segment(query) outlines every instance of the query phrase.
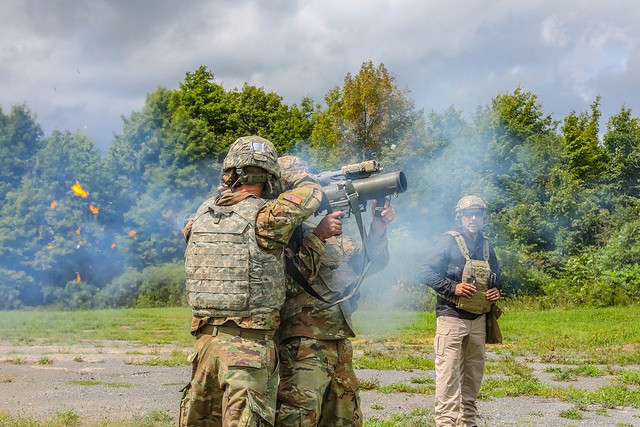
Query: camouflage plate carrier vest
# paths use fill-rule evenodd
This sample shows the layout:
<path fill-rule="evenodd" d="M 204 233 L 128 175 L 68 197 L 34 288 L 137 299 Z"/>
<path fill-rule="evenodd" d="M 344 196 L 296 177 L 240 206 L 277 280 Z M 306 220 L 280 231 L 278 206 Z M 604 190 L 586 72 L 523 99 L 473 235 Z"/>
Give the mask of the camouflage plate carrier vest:
<path fill-rule="evenodd" d="M 353 241 L 341 236 L 342 245 L 337 237 L 330 237 L 326 242 L 326 250 L 322 257 L 321 266 L 316 281 L 311 284 L 314 290 L 327 301 L 335 301 L 342 296 L 346 289 L 354 284 L 358 279 L 358 275 L 354 273 L 353 269 L 347 261 L 344 253 L 352 249 L 346 245 L 355 245 Z M 302 311 L 304 307 L 315 308 L 321 310 L 332 306 L 333 304 L 322 301 L 311 295 L 298 286 L 299 293 L 294 296 L 290 295 L 285 305 L 281 311 L 281 319 L 285 321 Z M 350 327 L 351 316 L 354 310 L 351 301 L 349 299 L 338 303 Z"/>
<path fill-rule="evenodd" d="M 464 310 L 471 313 L 478 314 L 488 313 L 490 311 L 492 302 L 486 299 L 486 293 L 489 288 L 490 283 L 491 271 L 489 263 L 489 247 L 488 240 L 485 236 L 483 244 L 483 260 L 474 260 L 470 259 L 469 251 L 463 238 L 460 233 L 453 231 L 445 233 L 453 236 L 462 254 L 466 261 L 462 276 L 462 282 L 473 283 L 476 287 L 476 291 L 471 298 L 461 297 L 450 297 L 439 294 L 443 299 L 456 304 L 456 308 Z"/>
<path fill-rule="evenodd" d="M 282 254 L 278 256 L 267 253 L 256 244 L 255 225 L 257 214 L 264 204 L 264 200 L 251 196 L 232 206 L 217 206 L 213 197 L 204 202 L 197 211 L 185 254 L 186 287 L 188 300 L 195 317 L 246 317 L 261 313 L 268 313 L 281 308 L 285 298 L 284 271 L 284 261 Z"/>

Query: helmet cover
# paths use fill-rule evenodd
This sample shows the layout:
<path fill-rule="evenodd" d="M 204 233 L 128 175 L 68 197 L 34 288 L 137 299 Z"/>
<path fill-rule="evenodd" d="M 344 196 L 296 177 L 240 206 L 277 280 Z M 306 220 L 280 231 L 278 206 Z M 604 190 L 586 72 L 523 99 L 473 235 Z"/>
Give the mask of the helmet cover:
<path fill-rule="evenodd" d="M 264 169 L 269 174 L 276 178 L 280 178 L 280 169 L 277 162 L 277 150 L 271 141 L 256 135 L 239 137 L 231 146 L 228 153 L 223 162 L 223 173 L 230 169 L 241 169 L 247 166 L 254 166 Z"/>

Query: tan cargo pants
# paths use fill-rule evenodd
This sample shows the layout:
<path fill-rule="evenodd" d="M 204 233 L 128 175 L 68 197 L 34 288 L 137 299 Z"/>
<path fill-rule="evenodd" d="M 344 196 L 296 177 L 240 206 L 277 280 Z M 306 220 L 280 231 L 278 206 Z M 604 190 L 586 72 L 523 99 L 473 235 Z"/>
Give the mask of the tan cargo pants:
<path fill-rule="evenodd" d="M 485 314 L 474 320 L 468 320 L 447 316 L 437 316 L 436 336 L 434 341 L 436 381 L 435 412 L 436 427 L 463 426 L 467 427 L 476 426 L 476 416 L 477 408 L 476 401 L 480 388 L 484 371 L 485 359 Z"/>

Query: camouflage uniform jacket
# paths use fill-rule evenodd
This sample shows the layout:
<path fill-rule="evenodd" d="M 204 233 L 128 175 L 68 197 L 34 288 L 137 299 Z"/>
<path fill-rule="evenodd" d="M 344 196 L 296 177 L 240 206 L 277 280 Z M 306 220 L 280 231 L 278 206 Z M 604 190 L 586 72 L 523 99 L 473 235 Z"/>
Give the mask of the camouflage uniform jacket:
<path fill-rule="evenodd" d="M 328 300 L 342 293 L 344 289 L 356 281 L 361 273 L 365 260 L 363 247 L 353 239 L 345 236 L 330 237 L 324 244 L 312 231 L 314 229 L 305 223 L 303 227 L 305 231 L 303 241 L 299 249 L 296 261 L 302 274 L 307 278 L 317 292 Z M 278 332 L 278 338 L 281 342 L 289 338 L 300 336 L 325 340 L 343 339 L 355 336 L 351 323 L 352 313 L 356 310 L 359 297 L 359 290 L 350 298 L 338 304 L 330 304 L 322 301 L 307 293 L 291 276 L 287 275 L 287 299 L 281 310 L 282 324 Z M 389 261 L 387 234 L 379 238 L 370 230 L 367 236 L 372 264 L 367 274 L 374 273 L 383 269 Z M 316 280 L 316 271 L 321 281 Z"/>
<path fill-rule="evenodd" d="M 285 175 L 285 187 L 277 199 L 266 200 L 257 214 L 255 224 L 255 231 L 256 243 L 263 251 L 277 256 L 281 255 L 295 229 L 299 225 L 318 208 L 322 196 L 321 188 L 311 176 L 303 172 L 292 172 Z M 228 322 L 233 322 L 242 328 L 263 329 L 276 329 L 280 322 L 279 310 L 272 310 L 268 313 L 258 314 L 242 317 L 205 317 L 193 316 L 191 330 L 194 335 L 200 327 L 206 323 L 216 325 L 222 325 Z M 214 200 L 215 205 L 224 206 L 229 206 L 239 203 L 251 194 L 240 191 L 226 193 Z M 189 224 L 185 227 L 185 239 L 189 241 L 191 228 Z"/>

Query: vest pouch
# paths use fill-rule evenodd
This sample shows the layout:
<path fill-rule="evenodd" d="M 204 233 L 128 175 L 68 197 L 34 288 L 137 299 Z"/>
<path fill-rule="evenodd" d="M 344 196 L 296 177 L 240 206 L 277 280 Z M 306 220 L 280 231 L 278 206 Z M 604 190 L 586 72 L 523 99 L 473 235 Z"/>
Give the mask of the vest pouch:
<path fill-rule="evenodd" d="M 472 298 L 458 297 L 456 301 L 456 307 L 471 313 L 477 314 L 481 314 L 488 313 L 491 309 L 491 304 L 493 303 L 486 298 L 486 292 L 478 291 L 473 294 Z"/>

